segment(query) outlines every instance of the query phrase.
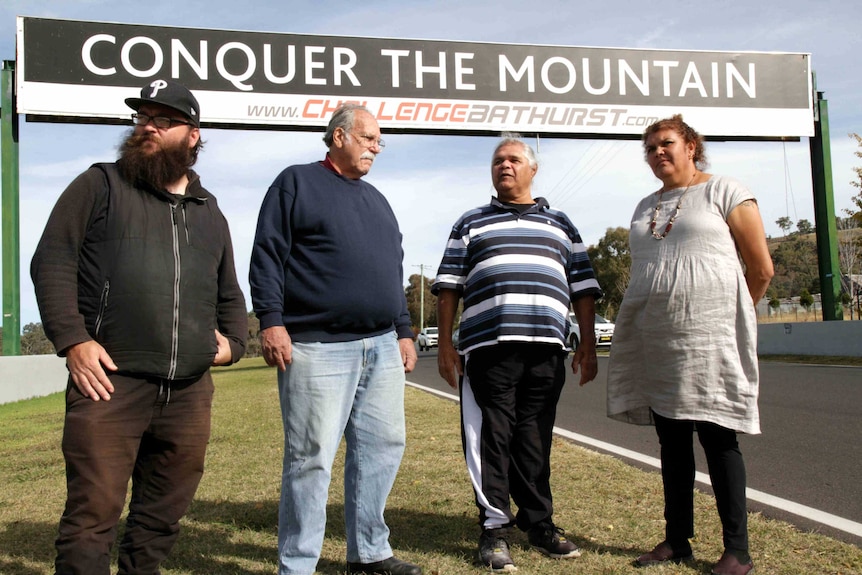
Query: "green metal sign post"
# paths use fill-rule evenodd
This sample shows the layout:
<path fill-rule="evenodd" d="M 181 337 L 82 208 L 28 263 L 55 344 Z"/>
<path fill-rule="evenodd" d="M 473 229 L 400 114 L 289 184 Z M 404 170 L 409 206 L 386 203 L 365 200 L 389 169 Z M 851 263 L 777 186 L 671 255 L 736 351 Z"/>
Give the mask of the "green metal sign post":
<path fill-rule="evenodd" d="M 0 167 L 2 194 L 2 223 L 0 223 L 0 245 L 2 245 L 2 325 L 3 329 L 2 354 L 6 356 L 20 355 L 20 277 L 19 208 L 19 180 L 18 115 L 16 109 L 14 93 L 15 77 L 15 62 L 6 60 L 0 72 L 0 134 Z"/>
<path fill-rule="evenodd" d="M 843 310 L 840 297 L 841 285 L 833 191 L 831 154 L 827 104 L 822 92 L 815 92 L 815 135 L 809 139 L 815 216 L 815 225 L 823 321 L 843 320 Z"/>

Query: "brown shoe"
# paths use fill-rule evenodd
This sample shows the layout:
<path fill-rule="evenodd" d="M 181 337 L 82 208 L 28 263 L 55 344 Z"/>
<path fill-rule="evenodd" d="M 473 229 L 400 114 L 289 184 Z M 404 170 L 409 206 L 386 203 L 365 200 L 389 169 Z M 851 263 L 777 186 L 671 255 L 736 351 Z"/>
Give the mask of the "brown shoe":
<path fill-rule="evenodd" d="M 638 557 L 635 562 L 636 566 L 642 567 L 669 562 L 678 563 L 691 563 L 694 559 L 691 553 L 687 555 L 675 555 L 670 545 L 665 540 L 659 544 L 651 551 Z"/>
<path fill-rule="evenodd" d="M 737 557 L 726 551 L 725 551 L 716 565 L 712 569 L 712 575 L 746 575 L 754 569 L 753 562 L 750 561 L 745 564 L 741 563 Z"/>

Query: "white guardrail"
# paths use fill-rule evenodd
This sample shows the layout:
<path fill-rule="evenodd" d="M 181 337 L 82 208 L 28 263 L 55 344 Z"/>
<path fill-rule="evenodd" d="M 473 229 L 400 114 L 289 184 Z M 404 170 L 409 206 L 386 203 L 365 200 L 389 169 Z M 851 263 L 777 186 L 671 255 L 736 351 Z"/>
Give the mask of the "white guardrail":
<path fill-rule="evenodd" d="M 809 322 L 762 324 L 758 325 L 758 353 L 762 355 L 821 355 L 862 357 L 862 321 Z M 63 391 L 66 386 L 68 374 L 65 365 L 65 359 L 52 355 L 0 357 L 0 404 L 13 402 Z"/>

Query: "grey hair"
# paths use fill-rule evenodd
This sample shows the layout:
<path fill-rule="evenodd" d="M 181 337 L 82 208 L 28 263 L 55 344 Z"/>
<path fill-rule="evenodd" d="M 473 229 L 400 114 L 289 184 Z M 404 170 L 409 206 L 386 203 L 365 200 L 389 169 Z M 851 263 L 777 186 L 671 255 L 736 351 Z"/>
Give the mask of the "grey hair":
<path fill-rule="evenodd" d="M 504 146 L 513 144 L 521 146 L 525 156 L 526 156 L 531 167 L 534 168 L 538 166 L 538 161 L 534 151 L 531 146 L 521 139 L 521 135 L 513 132 L 503 132 L 501 135 L 501 139 L 495 148 L 492 157 L 496 155 L 499 150 Z"/>
<path fill-rule="evenodd" d="M 351 103 L 345 103 L 338 107 L 332 115 L 323 138 L 324 143 L 330 148 L 333 144 L 333 136 L 335 129 L 342 128 L 343 131 L 348 132 L 353 128 L 355 112 L 358 110 L 372 114 L 366 107 L 359 104 Z"/>

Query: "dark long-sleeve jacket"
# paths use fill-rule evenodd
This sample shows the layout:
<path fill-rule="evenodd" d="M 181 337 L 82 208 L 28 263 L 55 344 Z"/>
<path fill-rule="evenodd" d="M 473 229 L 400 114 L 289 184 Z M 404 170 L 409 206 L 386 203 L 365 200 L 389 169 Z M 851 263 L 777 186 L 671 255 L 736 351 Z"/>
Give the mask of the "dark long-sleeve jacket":
<path fill-rule="evenodd" d="M 72 345 L 93 339 L 105 347 L 121 372 L 175 379 L 199 376 L 209 368 L 218 348 L 214 331 L 218 329 L 230 342 L 232 361 L 237 361 L 244 353 L 247 334 L 247 315 L 243 294 L 237 282 L 229 227 L 213 196 L 203 188 L 193 171 L 185 195 L 132 186 L 120 177 L 116 164 L 96 164 L 75 179 L 63 193 L 52 212 L 30 266 L 45 332 L 61 356 Z"/>

